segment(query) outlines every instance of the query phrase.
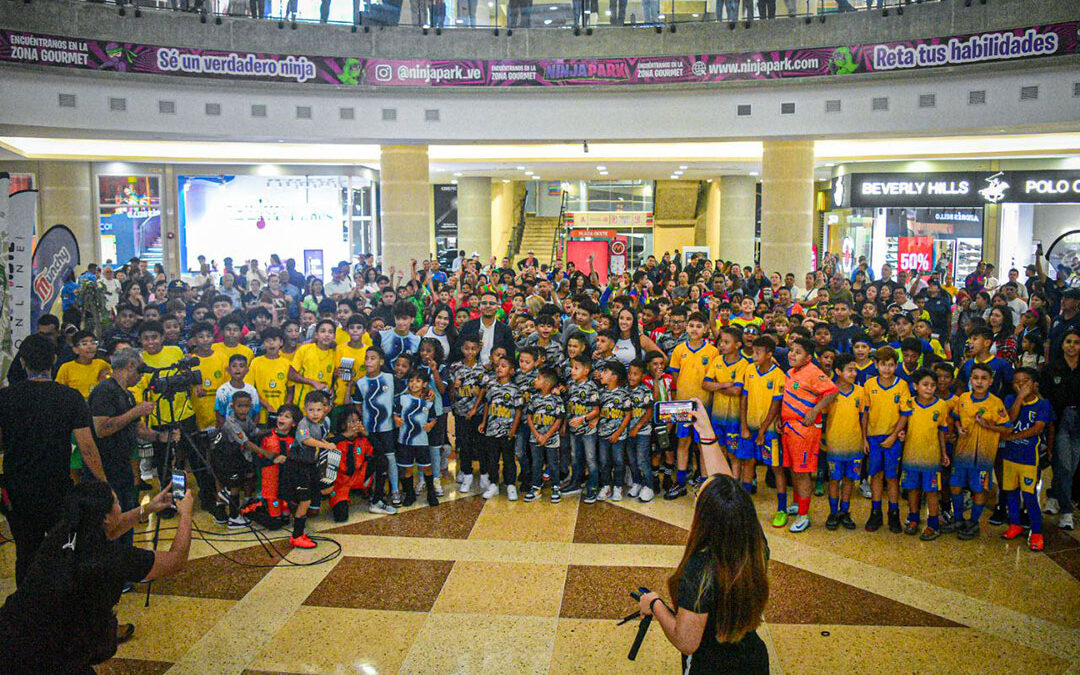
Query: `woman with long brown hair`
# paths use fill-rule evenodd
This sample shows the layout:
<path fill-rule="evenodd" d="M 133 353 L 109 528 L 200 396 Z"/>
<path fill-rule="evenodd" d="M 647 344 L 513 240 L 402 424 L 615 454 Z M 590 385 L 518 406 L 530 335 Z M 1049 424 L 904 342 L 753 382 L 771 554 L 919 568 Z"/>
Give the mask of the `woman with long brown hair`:
<path fill-rule="evenodd" d="M 703 467 L 710 476 L 699 492 L 687 545 L 681 562 L 668 583 L 669 596 L 675 600 L 676 610 L 672 612 L 655 592 L 644 594 L 640 601 L 641 614 L 654 616 L 669 640 L 683 655 L 683 674 L 688 675 L 711 673 L 768 674 L 769 666 L 766 646 L 757 633 L 769 595 L 766 567 L 768 547 L 753 504 L 748 494 L 733 477 L 731 470 L 718 445 L 703 405 L 698 400 L 695 415 L 695 427 L 699 435 Z"/>

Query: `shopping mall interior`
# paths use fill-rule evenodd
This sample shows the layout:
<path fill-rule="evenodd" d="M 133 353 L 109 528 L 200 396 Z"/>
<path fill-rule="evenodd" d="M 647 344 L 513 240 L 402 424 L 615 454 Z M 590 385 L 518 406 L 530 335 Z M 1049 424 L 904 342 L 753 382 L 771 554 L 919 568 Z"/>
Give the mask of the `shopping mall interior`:
<path fill-rule="evenodd" d="M 846 277 L 859 265 L 939 275 L 942 286 L 961 287 L 983 261 L 995 264 L 999 277 L 1031 265 L 1073 269 L 1080 254 L 1080 7 L 1071 0 L 807 1 L 665 0 L 444 2 L 140 0 L 128 4 L 69 0 L 4 0 L 0 7 L 0 176 L 7 173 L 11 194 L 33 194 L 32 239 L 61 224 L 74 234 L 79 264 L 161 263 L 168 279 L 196 280 L 202 263 L 293 258 L 302 274 L 330 281 L 332 267 L 372 255 L 384 272 L 435 258 L 449 271 L 457 258 L 593 267 L 601 285 L 666 254 L 698 255 L 803 278 L 829 256 Z M 695 510 L 693 499 L 533 502 L 456 491 L 451 472 L 439 507 L 413 506 L 391 516 L 354 508 L 345 524 L 324 516 L 308 521 L 320 545 L 310 552 L 244 533 L 233 536 L 198 509 L 190 562 L 179 574 L 122 596 L 117 612 L 136 632 L 96 673 L 675 673 L 680 653 L 654 625 L 635 660 L 626 659 L 638 622 L 617 623 L 638 606 L 628 592 L 640 586 L 661 590 L 682 560 Z M 806 533 L 768 526 L 776 501 L 761 472 L 754 502 L 769 544 L 769 596 L 759 628 L 773 673 L 1080 673 L 1080 537 L 1045 515 L 1045 551 L 1036 553 L 987 524 L 973 541 L 946 535 L 935 541 L 863 529 L 872 501 L 854 495 L 850 509 L 858 530 L 827 530 L 828 499 L 815 496 Z M 0 596 L 15 591 L 13 546 L 0 543 Z M 136 545 L 149 547 L 155 520 L 137 525 Z"/>

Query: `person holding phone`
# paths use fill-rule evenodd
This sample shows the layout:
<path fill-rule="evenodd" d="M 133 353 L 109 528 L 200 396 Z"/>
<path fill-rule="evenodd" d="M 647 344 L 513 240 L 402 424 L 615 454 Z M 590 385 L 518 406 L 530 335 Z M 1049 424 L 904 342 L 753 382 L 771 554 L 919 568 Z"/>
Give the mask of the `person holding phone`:
<path fill-rule="evenodd" d="M 655 591 L 646 593 L 639 600 L 641 616 L 653 616 L 662 628 L 667 639 L 683 654 L 682 672 L 688 675 L 724 672 L 735 672 L 746 675 L 766 675 L 769 671 L 767 647 L 756 633 L 770 594 L 766 568 L 768 547 L 751 498 L 735 478 L 713 432 L 711 421 L 700 400 L 694 399 L 693 426 L 699 437 L 702 466 L 709 478 L 699 491 L 687 546 L 680 564 L 668 582 L 668 591 L 677 608 L 671 610 Z"/>

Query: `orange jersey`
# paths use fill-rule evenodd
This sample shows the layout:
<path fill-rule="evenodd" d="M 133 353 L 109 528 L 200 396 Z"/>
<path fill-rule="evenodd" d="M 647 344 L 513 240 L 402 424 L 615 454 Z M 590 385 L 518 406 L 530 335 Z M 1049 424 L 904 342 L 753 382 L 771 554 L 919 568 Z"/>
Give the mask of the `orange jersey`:
<path fill-rule="evenodd" d="M 810 363 L 800 368 L 792 368 L 788 371 L 784 387 L 781 409 L 781 420 L 801 420 L 824 397 L 838 391 L 838 387 L 815 365 Z M 815 422 L 820 424 L 820 414 Z"/>

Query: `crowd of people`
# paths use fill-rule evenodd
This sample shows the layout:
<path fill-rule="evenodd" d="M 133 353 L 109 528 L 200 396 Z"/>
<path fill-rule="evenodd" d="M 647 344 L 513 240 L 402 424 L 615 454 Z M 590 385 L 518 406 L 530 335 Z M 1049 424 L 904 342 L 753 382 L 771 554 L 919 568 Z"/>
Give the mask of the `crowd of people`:
<path fill-rule="evenodd" d="M 951 531 L 963 540 L 977 536 L 984 507 L 993 506 L 990 524 L 1008 524 L 1007 539 L 1029 532 L 1030 547 L 1041 550 L 1043 507 L 1064 530 L 1073 527 L 1074 478 L 1080 447 L 1076 370 L 1080 347 L 1080 290 L 1046 277 L 1040 262 L 1000 283 L 983 263 L 957 287 L 941 273 L 907 275 L 885 265 L 876 276 L 863 259 L 846 275 L 829 255 L 800 288 L 792 276 L 696 256 L 649 256 L 636 270 L 602 281 L 596 269 L 458 256 L 444 269 L 436 260 L 414 261 L 408 270 L 379 269 L 370 255 L 334 266 L 329 282 L 299 273 L 293 260 L 200 262 L 196 273 L 173 279 L 136 258 L 119 267 L 90 265 L 75 283 L 100 287 L 107 315 L 100 335 L 79 329 L 85 320 L 77 292 L 65 294 L 64 317 L 43 316 L 37 331 L 56 345 L 55 381 L 81 393 L 94 420 L 93 438 L 77 435 L 70 473 L 92 472 L 109 481 L 123 509 L 137 507 L 139 490 L 168 486 L 174 465 L 188 466 L 198 484 L 200 504 L 227 528 L 292 526 L 292 545 L 314 547 L 304 524 L 323 510 L 342 522 L 358 499 L 373 513 L 391 514 L 421 499 L 435 507 L 447 489 L 529 502 L 581 494 L 583 502 L 680 498 L 706 478 L 698 466 L 699 437 L 689 424 L 661 424 L 654 415 L 655 402 L 695 399 L 709 410 L 717 437 L 746 491 L 775 490 L 773 526 L 805 531 L 812 497 L 829 495 L 828 529 L 855 528 L 849 504 L 856 490 L 872 502 L 866 530 L 888 529 L 933 539 Z M 1041 472 L 1053 459 L 1053 480 L 1044 506 L 1040 502 Z M 30 375 L 19 358 L 8 375 L 12 385 Z M 82 463 L 92 444 L 103 470 Z M 165 380 L 183 385 L 163 398 Z"/>

